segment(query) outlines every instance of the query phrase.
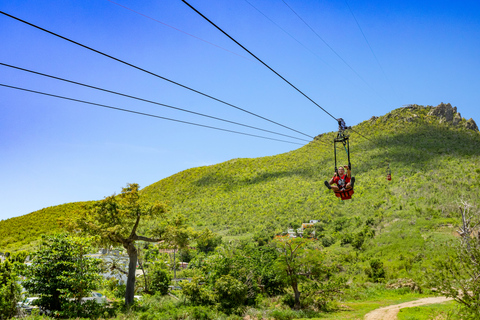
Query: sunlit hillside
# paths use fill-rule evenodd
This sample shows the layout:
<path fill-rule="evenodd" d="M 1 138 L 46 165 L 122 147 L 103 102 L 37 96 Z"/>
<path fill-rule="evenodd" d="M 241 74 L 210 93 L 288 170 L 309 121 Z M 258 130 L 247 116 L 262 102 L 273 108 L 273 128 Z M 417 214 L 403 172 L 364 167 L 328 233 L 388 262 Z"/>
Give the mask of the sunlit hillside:
<path fill-rule="evenodd" d="M 437 108 L 412 105 L 406 108 L 397 109 L 381 117 L 373 117 L 354 127 L 350 134 L 351 161 L 357 181 L 353 200 L 340 201 L 324 185 L 324 181 L 332 177 L 334 169 L 332 141 L 335 133 L 321 134 L 313 141 L 298 149 L 284 154 L 254 159 L 235 159 L 219 164 L 185 170 L 144 188 L 141 194 L 148 200 L 168 201 L 173 213 L 187 216 L 192 226 L 198 229 L 208 227 L 228 239 L 252 239 L 285 231 L 311 219 L 320 220 L 323 228 L 318 237 L 338 262 L 345 265 L 345 272 L 357 277 L 365 277 L 364 269 L 369 259 L 378 258 L 383 260 L 390 278 L 407 276 L 411 271 L 428 267 L 441 250 L 445 240 L 455 237 L 455 227 L 458 223 L 458 201 L 462 199 L 479 208 L 480 166 L 480 135 L 473 120 L 465 120 L 448 104 Z M 0 222 L 0 250 L 13 250 L 26 247 L 43 233 L 49 233 L 60 229 L 56 221 L 58 217 L 74 215 L 80 204 L 66 204 Z M 346 152 L 339 149 L 340 163 L 346 164 Z M 386 181 L 386 171 L 388 164 L 392 172 L 392 181 Z"/>

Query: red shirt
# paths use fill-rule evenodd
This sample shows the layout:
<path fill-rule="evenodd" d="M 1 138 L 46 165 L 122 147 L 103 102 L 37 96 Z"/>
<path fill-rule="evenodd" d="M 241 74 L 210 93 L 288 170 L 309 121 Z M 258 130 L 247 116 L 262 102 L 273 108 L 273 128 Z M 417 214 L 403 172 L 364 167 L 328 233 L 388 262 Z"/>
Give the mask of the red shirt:
<path fill-rule="evenodd" d="M 339 188 L 345 188 L 350 181 L 352 179 L 345 174 L 343 176 L 339 177 L 338 175 L 334 177 L 333 182 L 334 183 L 336 183 Z"/>

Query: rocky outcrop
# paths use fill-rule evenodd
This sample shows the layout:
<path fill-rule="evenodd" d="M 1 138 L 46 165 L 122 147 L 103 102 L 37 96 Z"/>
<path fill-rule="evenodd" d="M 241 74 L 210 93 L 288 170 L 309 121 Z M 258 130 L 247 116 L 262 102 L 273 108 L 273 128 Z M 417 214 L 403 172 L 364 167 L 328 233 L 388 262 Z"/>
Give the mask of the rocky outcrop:
<path fill-rule="evenodd" d="M 466 128 L 475 131 L 479 131 L 477 125 L 473 119 L 466 120 L 462 118 L 459 112 L 457 112 L 457 107 L 452 107 L 450 103 L 445 104 L 442 102 L 437 106 L 433 108 L 428 114 L 430 116 L 434 116 L 439 118 L 440 123 L 447 123 L 458 126 L 463 124 Z"/>
<path fill-rule="evenodd" d="M 475 131 L 479 131 L 478 127 L 475 122 L 471 117 L 470 119 L 466 121 L 465 127 L 468 129 L 474 130 Z"/>
<path fill-rule="evenodd" d="M 454 110 L 450 103 L 444 104 L 443 102 L 438 105 L 438 106 L 433 108 L 429 113 L 428 115 L 433 116 L 435 116 L 444 121 L 441 122 L 451 122 L 453 121 L 454 111 L 456 114 L 456 106 Z"/>

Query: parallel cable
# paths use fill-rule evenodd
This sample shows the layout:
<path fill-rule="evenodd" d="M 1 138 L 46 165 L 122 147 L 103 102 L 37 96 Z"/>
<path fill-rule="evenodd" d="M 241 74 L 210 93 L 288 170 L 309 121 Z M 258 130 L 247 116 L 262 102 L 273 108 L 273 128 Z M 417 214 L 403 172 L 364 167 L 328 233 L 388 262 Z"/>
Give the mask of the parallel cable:
<path fill-rule="evenodd" d="M 354 132 L 366 139 L 372 142 L 375 142 L 369 138 L 368 138 L 359 132 L 354 130 L 351 126 L 349 129 Z"/>
<path fill-rule="evenodd" d="M 219 130 L 227 132 L 239 134 L 254 137 L 293 144 L 300 145 L 304 145 L 299 143 L 267 137 L 252 134 L 230 130 L 201 124 L 174 119 L 137 111 L 121 108 L 111 106 L 92 102 L 71 98 L 43 92 L 8 85 L 0 83 L 0 86 L 23 91 L 62 99 L 77 102 L 96 106 L 135 114 L 157 118 L 165 120 L 177 122 L 192 125 L 198 126 L 211 129 Z"/>
<path fill-rule="evenodd" d="M 335 117 L 322 107 L 313 100 L 299 89 L 287 80 L 272 68 L 264 62 L 236 40 L 205 16 L 185 0 L 181 0 L 183 2 L 203 18 L 216 28 L 234 42 L 251 55 L 257 60 L 274 73 L 284 81 L 305 97 L 326 113 L 331 117 L 336 120 L 338 119 Z"/>
<path fill-rule="evenodd" d="M 334 54 L 347 66 L 373 91 L 383 100 L 387 102 L 366 80 L 349 64 L 322 38 L 305 20 L 289 5 L 287 3 L 285 0 L 281 0 L 299 19 L 317 36 Z"/>
<path fill-rule="evenodd" d="M 234 124 L 270 133 L 287 137 L 303 141 L 309 142 L 309 140 L 298 138 L 293 136 L 287 135 L 264 129 L 220 118 L 185 109 L 149 100 L 133 96 L 110 90 L 86 84 L 58 77 L 27 69 L 7 64 L 0 62 L 0 65 L 31 73 L 42 76 L 81 86 L 113 94 L 137 100 L 157 105 L 164 107 L 173 109 L 209 118 Z"/>
<path fill-rule="evenodd" d="M 347 81 L 353 84 L 352 80 L 343 75 L 342 73 L 330 64 L 328 63 L 323 59 L 315 52 L 309 48 L 290 33 L 283 28 L 269 17 L 263 12 L 247 0 L 243 0 L 246 2 L 258 12 L 273 24 L 281 30 L 287 35 L 299 44 L 306 50 L 312 54 L 321 61 L 328 67 L 330 68 L 342 78 L 346 81 Z"/>
<path fill-rule="evenodd" d="M 307 134 L 301 132 L 259 115 L 234 105 L 220 99 L 214 97 L 192 88 L 174 81 L 142 68 L 120 59 L 75 41 L 43 28 L 2 11 L 0 13 L 21 22 L 45 32 L 82 47 L 126 65 L 161 79 L 196 93 L 216 101 L 250 114 L 267 121 L 301 134 L 310 138 L 314 138 Z"/>
<path fill-rule="evenodd" d="M 268 20 L 281 30 L 291 38 L 299 44 L 305 49 L 314 55 L 318 58 L 329 67 L 328 63 L 319 56 L 291 34 L 270 18 L 264 13 L 250 2 L 251 1 L 245 0 L 244 1 L 246 2 L 253 8 Z"/>
<path fill-rule="evenodd" d="M 111 0 L 106 0 L 118 6 L 144 17 L 161 24 L 177 31 L 194 38 L 201 41 L 233 54 L 250 61 L 255 62 L 257 62 L 249 58 L 232 51 L 220 46 L 201 38 L 189 33 L 170 25 L 145 14 L 134 10 L 128 7 L 118 3 Z"/>
<path fill-rule="evenodd" d="M 387 76 L 382 65 L 381 64 L 369 42 L 362 28 L 349 4 L 347 0 L 345 0 L 345 2 L 358 27 L 365 41 L 370 49 L 370 50 L 381 70 L 385 78 L 390 85 L 390 86 L 393 91 L 398 96 L 397 92 L 396 91 L 391 83 L 390 79 Z"/>

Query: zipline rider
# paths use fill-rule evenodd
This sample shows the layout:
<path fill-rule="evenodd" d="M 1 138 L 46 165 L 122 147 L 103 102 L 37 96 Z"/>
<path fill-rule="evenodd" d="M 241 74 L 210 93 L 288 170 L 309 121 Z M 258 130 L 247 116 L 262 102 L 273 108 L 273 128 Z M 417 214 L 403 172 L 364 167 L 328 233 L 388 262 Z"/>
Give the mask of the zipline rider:
<path fill-rule="evenodd" d="M 338 175 L 336 171 L 334 175 L 330 180 L 331 181 L 326 181 L 324 182 L 327 188 L 331 189 L 335 192 L 340 192 L 352 190 L 354 186 L 355 178 L 351 176 L 351 171 L 348 165 L 344 165 L 346 166 L 340 166 L 338 169 Z M 345 173 L 345 167 L 347 171 L 346 175 Z M 337 184 L 335 185 L 332 184 Z"/>

